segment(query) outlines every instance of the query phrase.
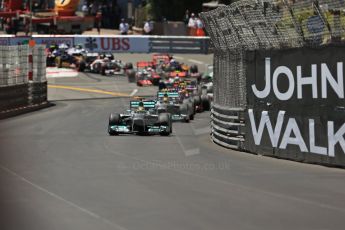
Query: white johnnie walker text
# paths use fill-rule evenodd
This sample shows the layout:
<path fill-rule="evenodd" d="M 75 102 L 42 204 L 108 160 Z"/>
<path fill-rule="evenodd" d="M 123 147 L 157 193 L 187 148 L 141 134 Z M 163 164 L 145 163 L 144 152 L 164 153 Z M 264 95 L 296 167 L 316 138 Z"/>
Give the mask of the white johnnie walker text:
<path fill-rule="evenodd" d="M 278 66 L 273 72 L 271 85 L 271 59 L 266 57 L 265 62 L 265 86 L 263 90 L 258 90 L 255 84 L 252 85 L 252 89 L 255 96 L 260 99 L 265 98 L 270 94 L 272 88 L 275 95 L 279 100 L 284 101 L 291 99 L 297 87 L 297 98 L 302 99 L 303 87 L 309 85 L 312 87 L 312 94 L 311 96 L 315 99 L 320 98 L 327 98 L 329 92 L 327 92 L 327 84 L 331 87 L 338 97 L 342 99 L 344 98 L 343 66 L 343 62 L 337 62 L 337 71 L 336 78 L 334 77 L 326 64 L 324 63 L 321 64 L 321 95 L 318 91 L 317 82 L 317 65 L 312 63 L 311 68 L 311 76 L 302 76 L 302 67 L 297 65 L 296 70 L 296 85 L 295 80 L 292 70 L 285 66 Z M 278 79 L 283 77 L 287 78 L 288 82 L 288 89 L 286 92 L 282 92 L 278 87 Z"/>
<path fill-rule="evenodd" d="M 309 119 L 309 143 L 307 143 L 306 143 L 301 134 L 300 129 L 295 118 L 289 118 L 285 130 L 282 136 L 282 129 L 284 121 L 285 111 L 279 111 L 274 129 L 267 111 L 262 111 L 261 118 L 259 124 L 257 125 L 254 118 L 254 113 L 252 109 L 249 109 L 248 111 L 252 132 L 254 139 L 255 145 L 260 145 L 262 138 L 264 129 L 266 126 L 272 146 L 273 147 L 281 149 L 286 149 L 288 144 L 298 146 L 301 152 L 309 152 L 318 154 L 323 155 L 327 155 L 331 157 L 335 157 L 335 146 L 339 143 L 344 153 L 345 151 L 345 141 L 344 137 L 345 131 L 345 123 L 336 131 L 334 127 L 334 122 L 330 121 L 327 122 L 328 138 L 328 146 L 326 147 L 317 146 L 315 139 L 316 132 L 315 131 L 315 123 L 313 119 Z M 307 145 L 307 144 L 309 145 L 309 151 Z M 277 142 L 281 139 L 280 143 Z"/>
<path fill-rule="evenodd" d="M 340 99 L 344 99 L 343 62 L 337 62 L 336 71 L 331 72 L 328 65 L 322 62 L 320 68 L 315 64 L 310 65 L 310 76 L 302 75 L 302 66 L 297 66 L 295 70 L 295 77 L 293 71 L 289 68 L 285 66 L 279 66 L 275 68 L 271 76 L 271 58 L 265 58 L 265 86 L 262 90 L 258 90 L 255 84 L 251 85 L 252 91 L 257 98 L 262 99 L 268 97 L 273 92 L 277 99 L 281 101 L 285 101 L 289 100 L 296 94 L 297 99 L 303 99 L 303 96 L 315 99 L 327 99 L 331 90 Z M 316 137 L 321 132 L 316 126 L 314 119 L 302 119 L 307 123 L 308 133 L 302 135 L 300 127 L 295 118 L 286 117 L 286 111 L 279 111 L 276 119 L 276 123 L 273 127 L 268 111 L 262 111 L 260 120 L 257 118 L 258 124 L 256 122 L 253 109 L 248 109 L 248 113 L 251 127 L 252 134 L 254 139 L 255 145 L 260 145 L 262 140 L 263 134 L 266 127 L 272 147 L 282 149 L 286 149 L 288 145 L 292 145 L 297 146 L 301 152 L 307 152 L 334 157 L 335 155 L 335 148 L 338 143 L 342 150 L 345 154 L 345 122 L 341 127 L 336 129 L 333 121 L 328 121 L 324 126 L 327 131 L 327 143 L 326 140 L 324 146 L 320 146 L 320 143 L 316 143 Z M 286 78 L 288 83 L 287 90 L 282 91 L 278 86 L 278 78 Z M 309 85 L 311 88 L 311 95 L 303 94 L 304 87 Z M 318 89 L 318 78 L 321 85 Z"/>

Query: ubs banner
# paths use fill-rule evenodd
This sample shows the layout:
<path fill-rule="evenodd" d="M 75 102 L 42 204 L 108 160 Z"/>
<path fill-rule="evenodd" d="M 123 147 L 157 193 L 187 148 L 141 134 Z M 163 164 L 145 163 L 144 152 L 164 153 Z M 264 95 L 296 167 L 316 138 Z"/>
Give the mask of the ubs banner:
<path fill-rule="evenodd" d="M 248 108 L 246 115 L 246 138 L 245 146 L 247 150 L 257 153 L 308 162 L 326 163 L 336 165 L 345 165 L 345 115 L 344 82 L 345 47 L 334 47 L 313 48 L 305 48 L 275 51 L 253 51 L 247 53 L 247 86 Z"/>

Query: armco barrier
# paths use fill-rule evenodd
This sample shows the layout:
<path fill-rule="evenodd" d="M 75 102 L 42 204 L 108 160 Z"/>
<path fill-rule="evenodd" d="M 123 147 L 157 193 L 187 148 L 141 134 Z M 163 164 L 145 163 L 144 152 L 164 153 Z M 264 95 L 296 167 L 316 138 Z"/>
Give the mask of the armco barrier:
<path fill-rule="evenodd" d="M 71 45 L 75 45 L 79 44 L 83 45 L 86 49 L 97 52 L 129 53 L 145 53 L 158 52 L 181 53 L 187 53 L 204 54 L 208 53 L 209 45 L 209 37 L 175 36 L 157 36 L 129 35 L 127 36 L 117 35 L 46 35 L 34 35 L 31 37 L 20 37 L 12 36 L 0 37 L 0 45 L 11 45 L 26 44 L 30 38 L 31 39 L 35 40 L 37 44 L 43 44 L 47 46 L 64 43 Z"/>
<path fill-rule="evenodd" d="M 213 104 L 211 112 L 211 124 L 212 128 L 211 137 L 213 141 L 225 147 L 230 148 L 239 149 L 243 149 L 244 145 L 245 131 L 244 110 L 239 108 L 238 109 L 234 108 L 229 108 Z"/>
<path fill-rule="evenodd" d="M 345 19 L 345 5 L 344 1 L 312 0 L 289 1 L 267 0 L 263 1 L 243 0 L 201 14 L 214 49 L 214 103 L 211 120 L 213 141 L 223 146 L 264 155 L 311 163 L 345 166 L 345 106 L 344 85 Z"/>
<path fill-rule="evenodd" d="M 207 54 L 208 52 L 209 42 L 209 38 L 199 37 L 191 37 L 171 36 L 153 36 L 149 38 L 149 52 L 168 53 L 186 53 Z"/>

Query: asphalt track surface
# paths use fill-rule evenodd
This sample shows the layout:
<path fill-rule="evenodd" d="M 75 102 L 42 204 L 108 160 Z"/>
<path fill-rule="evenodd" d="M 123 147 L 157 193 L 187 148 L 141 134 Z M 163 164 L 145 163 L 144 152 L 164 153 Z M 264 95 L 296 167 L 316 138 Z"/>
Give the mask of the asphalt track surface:
<path fill-rule="evenodd" d="M 125 97 L 116 97 L 98 92 L 91 92 L 57 88 L 49 88 L 49 97 L 54 100 L 55 106 L 36 112 L 0 121 L 0 230 L 72 229 L 77 230 L 113 229 L 126 230 L 225 229 L 314 229 L 344 229 L 345 203 L 345 170 L 330 168 L 252 155 L 222 148 L 212 143 L 209 137 L 209 113 L 197 114 L 195 120 L 188 124 L 174 122 L 173 135 L 168 137 L 154 136 L 121 136 L 111 137 L 106 134 L 107 120 L 110 112 L 120 112 L 127 108 L 130 99 Z M 128 94 L 137 87 L 127 84 L 125 79 L 118 77 L 109 78 L 88 74 L 82 74 L 75 78 L 48 79 L 51 84 Z M 149 94 L 155 90 L 150 88 L 138 89 L 139 94 Z M 201 57 L 201 61 L 209 60 L 213 57 Z"/>

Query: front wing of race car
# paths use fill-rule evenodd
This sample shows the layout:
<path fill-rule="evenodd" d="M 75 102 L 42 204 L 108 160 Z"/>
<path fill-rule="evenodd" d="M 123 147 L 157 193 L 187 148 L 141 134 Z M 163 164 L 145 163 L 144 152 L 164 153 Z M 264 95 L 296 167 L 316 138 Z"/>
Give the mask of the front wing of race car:
<path fill-rule="evenodd" d="M 135 126 L 133 124 L 132 128 L 131 126 L 121 125 L 112 125 L 114 126 L 109 126 L 109 129 L 119 134 L 133 134 L 140 133 L 155 134 L 159 134 L 163 132 L 168 132 L 169 127 L 164 125 L 149 125 L 141 127 Z"/>
<path fill-rule="evenodd" d="M 190 117 L 188 114 L 188 111 L 181 111 L 181 105 L 177 104 L 173 104 L 171 105 L 167 105 L 165 109 L 164 108 L 165 112 L 172 114 L 171 115 L 172 122 L 173 121 L 189 121 Z"/>

